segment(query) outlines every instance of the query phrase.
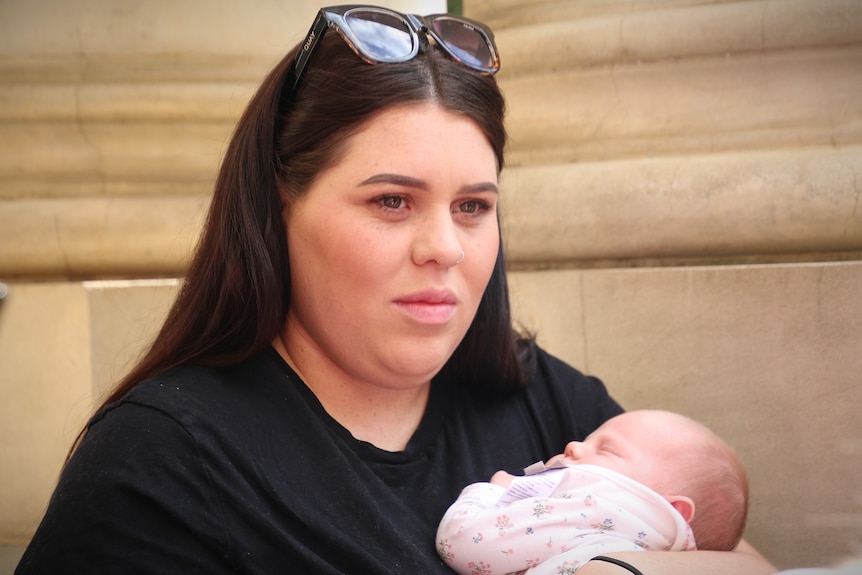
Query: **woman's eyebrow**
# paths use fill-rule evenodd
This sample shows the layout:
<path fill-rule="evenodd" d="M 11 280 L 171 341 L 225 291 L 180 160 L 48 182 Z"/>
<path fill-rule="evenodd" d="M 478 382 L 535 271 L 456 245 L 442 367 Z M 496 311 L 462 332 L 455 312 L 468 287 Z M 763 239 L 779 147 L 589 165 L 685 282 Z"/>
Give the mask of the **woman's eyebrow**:
<path fill-rule="evenodd" d="M 407 187 L 424 190 L 428 190 L 430 186 L 423 180 L 404 175 L 389 173 L 380 173 L 372 176 L 361 182 L 360 186 L 370 185 L 382 183 L 393 184 L 398 186 Z"/>
<path fill-rule="evenodd" d="M 474 184 L 468 185 L 461 188 L 460 193 L 470 193 L 491 192 L 495 194 L 499 194 L 499 190 L 497 184 L 493 182 L 481 182 Z"/>
<path fill-rule="evenodd" d="M 429 185 L 425 180 L 404 175 L 389 173 L 380 173 L 372 176 L 361 182 L 359 186 L 371 185 L 383 183 L 426 191 L 430 189 Z M 465 194 L 485 192 L 499 193 L 497 183 L 488 181 L 490 182 L 481 182 L 464 186 L 459 191 L 460 194 Z"/>

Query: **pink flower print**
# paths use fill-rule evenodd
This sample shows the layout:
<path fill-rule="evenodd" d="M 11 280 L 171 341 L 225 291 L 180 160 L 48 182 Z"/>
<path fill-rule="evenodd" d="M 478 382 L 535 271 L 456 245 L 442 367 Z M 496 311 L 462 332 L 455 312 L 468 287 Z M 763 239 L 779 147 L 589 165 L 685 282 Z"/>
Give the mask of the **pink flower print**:
<path fill-rule="evenodd" d="M 546 502 L 537 499 L 534 506 L 533 511 L 533 516 L 538 519 L 541 519 L 546 516 L 552 513 L 554 507 Z"/>
<path fill-rule="evenodd" d="M 497 516 L 495 526 L 497 527 L 499 536 L 505 535 L 506 529 L 514 527 L 507 515 Z"/>
<path fill-rule="evenodd" d="M 573 575 L 577 570 L 580 564 L 577 560 L 570 564 L 568 561 L 557 567 L 556 575 Z"/>
<path fill-rule="evenodd" d="M 603 532 L 613 531 L 615 528 L 612 518 L 607 518 L 601 523 L 596 523 L 592 525 L 593 528 Z"/>
<path fill-rule="evenodd" d="M 592 495 L 587 495 L 584 500 L 584 505 L 590 508 L 593 504 L 593 499 Z"/>
<path fill-rule="evenodd" d="M 483 537 L 482 533 L 477 533 L 476 535 L 472 537 L 473 544 L 477 544 L 483 541 Z"/>
<path fill-rule="evenodd" d="M 445 560 L 450 561 L 456 556 L 451 552 L 452 547 L 450 543 L 445 539 L 441 539 L 438 543 L 438 548 L 437 546 L 438 554 Z"/>
<path fill-rule="evenodd" d="M 538 558 L 534 558 L 526 561 L 526 569 L 530 569 L 531 568 L 536 567 L 540 564 L 540 560 Z"/>
<path fill-rule="evenodd" d="M 492 571 L 490 565 L 480 561 L 478 564 L 474 562 L 469 562 L 468 566 L 471 570 L 471 575 L 492 575 Z"/>

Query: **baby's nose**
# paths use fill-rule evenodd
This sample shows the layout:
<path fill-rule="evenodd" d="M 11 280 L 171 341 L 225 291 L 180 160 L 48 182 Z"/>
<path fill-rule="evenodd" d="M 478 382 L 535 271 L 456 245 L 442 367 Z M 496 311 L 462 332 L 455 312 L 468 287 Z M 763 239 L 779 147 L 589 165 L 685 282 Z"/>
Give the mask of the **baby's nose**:
<path fill-rule="evenodd" d="M 567 444 L 564 452 L 566 457 L 573 459 L 580 459 L 583 455 L 584 448 L 582 443 L 577 441 L 572 441 Z"/>

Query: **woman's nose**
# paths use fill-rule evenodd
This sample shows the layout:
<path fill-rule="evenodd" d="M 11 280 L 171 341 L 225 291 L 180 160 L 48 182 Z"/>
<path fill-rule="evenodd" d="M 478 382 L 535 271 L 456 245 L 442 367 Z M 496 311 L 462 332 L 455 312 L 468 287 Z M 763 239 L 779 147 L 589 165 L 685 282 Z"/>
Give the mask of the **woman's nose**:
<path fill-rule="evenodd" d="M 463 250 L 458 232 L 456 223 L 452 221 L 451 215 L 447 210 L 445 214 L 441 213 L 427 214 L 421 223 L 413 246 L 412 255 L 413 260 L 416 265 L 423 265 L 429 261 L 433 261 L 440 265 L 451 266 L 458 264 L 462 258 Z"/>

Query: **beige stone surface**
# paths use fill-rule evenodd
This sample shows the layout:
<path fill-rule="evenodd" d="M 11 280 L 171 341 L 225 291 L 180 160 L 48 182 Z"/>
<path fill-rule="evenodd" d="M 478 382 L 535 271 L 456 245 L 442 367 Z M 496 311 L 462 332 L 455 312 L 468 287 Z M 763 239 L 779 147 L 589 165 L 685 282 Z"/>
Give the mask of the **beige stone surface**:
<path fill-rule="evenodd" d="M 202 221 L 198 209 L 205 204 L 234 124 L 262 77 L 285 52 L 304 37 L 320 4 L 311 0 L 280 2 L 253 0 L 244 3 L 191 1 L 179 3 L 164 0 L 119 6 L 108 0 L 57 3 L 53 0 L 0 3 L 0 276 L 11 278 L 115 277 L 164 276 L 182 273 L 191 239 L 197 238 Z M 445 11 L 445 0 L 384 0 L 377 3 L 410 12 L 429 13 Z"/>
<path fill-rule="evenodd" d="M 683 257 L 771 256 L 833 259 L 859 253 L 859 169 L 862 153 L 862 6 L 857 0 L 710 1 L 658 0 L 637 3 L 590 0 L 586 2 L 499 3 L 467 2 L 468 13 L 494 24 L 505 64 L 499 78 L 509 101 L 508 127 L 511 135 L 505 189 L 517 208 L 509 234 L 510 256 L 517 266 Z M 260 77 L 306 27 L 316 3 L 294 3 L 290 12 L 273 3 L 255 2 L 239 17 L 234 9 L 196 13 L 195 2 L 161 14 L 131 7 L 119 12 L 100 0 L 51 12 L 49 0 L 5 4 L 0 13 L 0 177 L 0 211 L 0 274 L 10 277 L 173 275 L 185 264 L 182 252 L 162 249 L 166 241 L 196 237 L 201 220 L 186 217 L 196 197 L 204 204 L 233 124 Z M 67 218 L 93 223 L 56 199 L 79 198 L 96 218 L 105 213 L 105 197 L 121 225 L 101 224 L 95 232 L 65 234 L 61 246 L 46 229 L 77 227 Z M 140 198 L 182 205 L 176 210 L 141 210 Z M 173 38 L 194 13 L 197 18 L 191 34 Z M 130 220 L 141 242 L 122 237 Z M 543 231 L 568 240 L 550 248 Z M 105 257 L 101 245 L 114 245 L 115 257 Z M 246 20 L 266 21 L 266 26 L 244 27 Z M 536 190 L 542 191 L 541 201 L 529 202 Z M 542 220 L 553 209 L 554 225 Z M 420 3 L 410 9 L 436 11 Z"/>
<path fill-rule="evenodd" d="M 9 294 L 0 303 L 0 394 L 0 435 L 2 442 L 0 453 L 0 544 L 23 542 L 35 528 L 46 504 L 68 449 L 91 409 L 91 357 L 89 353 L 89 322 L 86 295 L 80 284 L 61 283 L 57 284 L 10 284 Z"/>
<path fill-rule="evenodd" d="M 3 439 L 0 451 L 0 548 L 5 545 L 10 556 L 28 539 L 38 524 L 68 450 L 99 398 L 127 370 L 153 337 L 176 293 L 178 280 L 160 280 L 35 283 L 10 283 L 8 296 L 0 301 L 0 375 L 0 435 Z"/>
<path fill-rule="evenodd" d="M 208 204 L 206 196 L 180 196 L 164 198 L 101 198 L 16 201 L 5 207 L 6 219 L 0 232 L 0 275 L 7 277 L 93 275 L 157 276 L 168 273 L 181 274 L 197 239 Z"/>
<path fill-rule="evenodd" d="M 502 207 L 511 263 L 546 262 L 565 263 L 670 258 L 708 259 L 716 257 L 862 251 L 862 146 L 847 147 L 810 147 L 791 150 L 736 153 L 518 167 L 505 170 L 502 179 Z"/>
<path fill-rule="evenodd" d="M 247 0 L 243 2 L 220 2 L 216 5 L 207 0 L 150 0 L 146 2 L 118 4 L 109 0 L 81 0 L 66 2 L 51 0 L 4 1 L 0 6 L 0 53 L 31 54 L 77 53 L 83 56 L 102 53 L 198 54 L 203 53 L 228 54 L 280 54 L 304 37 L 321 3 L 314 0 Z M 445 11 L 445 0 L 376 0 L 375 4 L 413 12 L 426 13 Z"/>
<path fill-rule="evenodd" d="M 0 545 L 0 574 L 8 575 L 12 575 L 24 552 L 24 547 L 18 546 Z"/>
<path fill-rule="evenodd" d="M 537 334 L 539 343 L 585 372 L 601 377 L 615 397 L 628 409 L 657 408 L 676 410 L 705 422 L 734 445 L 749 470 L 752 492 L 751 512 L 746 538 L 780 567 L 829 566 L 862 549 L 862 432 L 860 376 L 862 372 L 862 263 L 697 267 L 650 269 L 526 272 L 510 274 L 516 318 Z"/>
<path fill-rule="evenodd" d="M 210 193 L 219 160 L 224 153 L 232 130 L 232 121 L 210 123 L 176 122 L 137 122 L 126 124 L 109 122 L 82 124 L 67 122 L 29 124 L 8 122 L 2 126 L 5 137 L 0 149 L 4 157 L 0 162 L 0 168 L 7 178 L 17 181 L 42 183 L 47 196 L 55 183 L 62 185 L 67 180 L 89 182 L 91 186 L 86 195 L 105 195 L 109 193 L 123 197 L 122 184 L 128 182 L 204 183 L 207 187 L 198 191 Z M 1 196 L 14 196 L 10 190 Z M 182 186 L 175 193 L 183 192 Z"/>
<path fill-rule="evenodd" d="M 115 383 L 127 373 L 152 341 L 175 297 L 180 285 L 180 280 L 170 278 L 159 280 L 141 280 L 91 281 L 82 283 L 87 297 L 90 321 L 90 354 L 92 358 L 92 390 L 94 398 L 104 397 L 112 388 Z"/>
<path fill-rule="evenodd" d="M 596 68 L 572 68 L 525 74 L 511 78 L 501 74 L 501 84 L 510 102 L 509 129 L 513 148 L 509 157 L 511 165 L 593 161 L 661 155 L 675 156 L 745 150 L 798 148 L 805 146 L 849 146 L 862 140 L 862 47 L 862 40 L 850 46 L 799 53 L 794 51 L 730 54 L 645 63 L 612 63 Z"/>
<path fill-rule="evenodd" d="M 470 15 L 492 25 L 505 64 L 504 73 L 508 76 L 540 72 L 671 59 L 685 59 L 777 51 L 788 48 L 827 48 L 858 44 L 862 38 L 862 5 L 856 0 L 781 0 L 777 1 L 755 0 L 649 0 L 636 2 L 605 0 L 554 0 L 530 3 L 510 0 L 472 0 L 465 3 Z"/>

